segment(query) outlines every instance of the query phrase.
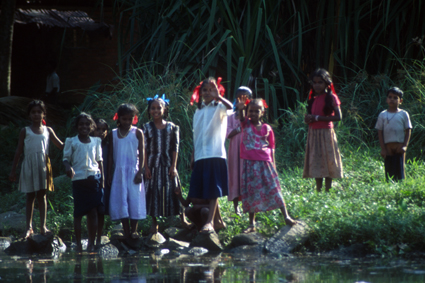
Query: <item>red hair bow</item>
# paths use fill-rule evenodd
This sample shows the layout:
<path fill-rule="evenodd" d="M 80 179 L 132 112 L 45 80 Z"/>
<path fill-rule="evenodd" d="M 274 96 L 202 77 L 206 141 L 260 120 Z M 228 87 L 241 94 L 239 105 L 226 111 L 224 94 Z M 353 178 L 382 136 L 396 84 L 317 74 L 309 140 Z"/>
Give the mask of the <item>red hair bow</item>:
<path fill-rule="evenodd" d="M 42 120 L 42 124 L 45 125 L 46 125 L 46 122 L 43 118 Z"/>
<path fill-rule="evenodd" d="M 265 100 L 263 98 L 262 101 L 264 108 L 268 108 L 268 106 Z M 245 104 L 246 107 L 251 101 L 252 100 L 246 99 Z"/>
<path fill-rule="evenodd" d="M 192 94 L 190 101 L 190 105 L 193 105 L 193 101 L 194 102 L 198 103 L 199 101 L 200 94 L 199 92 L 203 82 L 200 82 L 198 86 L 196 86 Z M 219 77 L 217 79 L 217 85 L 218 91 L 221 96 L 224 96 L 225 90 L 224 86 L 221 83 L 222 79 L 223 78 Z"/>
<path fill-rule="evenodd" d="M 333 83 L 332 83 L 327 87 L 330 88 L 332 93 L 336 96 L 337 96 Z M 309 93 L 308 101 L 309 100 L 312 98 L 313 90 L 312 88 Z"/>
<path fill-rule="evenodd" d="M 133 126 L 134 125 L 138 123 L 138 117 L 136 114 L 132 122 Z M 114 121 L 117 121 L 118 119 L 119 118 L 117 113 L 116 112 L 113 118 Z"/>

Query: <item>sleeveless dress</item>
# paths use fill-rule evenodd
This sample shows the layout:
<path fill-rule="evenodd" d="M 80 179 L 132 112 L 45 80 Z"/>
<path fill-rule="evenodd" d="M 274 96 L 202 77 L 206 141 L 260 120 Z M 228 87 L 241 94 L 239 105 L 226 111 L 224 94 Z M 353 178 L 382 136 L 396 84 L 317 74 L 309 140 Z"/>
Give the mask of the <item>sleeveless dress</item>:
<path fill-rule="evenodd" d="M 46 189 L 53 190 L 53 184 L 51 181 L 51 167 L 49 172 L 50 163 L 48 159 L 49 132 L 46 126 L 43 126 L 43 134 L 35 134 L 29 126 L 25 128 L 26 133 L 24 141 L 24 158 L 21 169 L 19 184 L 19 191 L 26 193 L 30 193 Z"/>
<path fill-rule="evenodd" d="M 112 131 L 113 145 L 113 160 L 115 167 L 111 188 L 109 208 L 109 213 L 112 220 L 117 220 L 127 218 L 138 220 L 146 218 L 146 213 L 145 192 L 143 182 L 138 184 L 134 184 L 134 178 L 139 169 L 138 148 L 139 142 L 136 135 L 137 128 L 132 126 L 127 136 L 123 138 L 118 138 L 117 128 Z"/>
<path fill-rule="evenodd" d="M 143 125 L 142 129 L 144 133 L 145 145 L 145 150 L 147 165 L 151 171 L 152 179 L 145 179 L 147 214 L 154 217 L 163 216 L 165 217 L 180 214 L 180 207 L 178 198 L 175 193 L 175 189 L 180 186 L 180 181 L 178 176 L 171 178 L 169 174 L 169 170 L 171 166 L 173 152 L 178 152 L 179 140 L 179 127 L 168 121 L 164 129 L 157 129 L 153 121 Z"/>

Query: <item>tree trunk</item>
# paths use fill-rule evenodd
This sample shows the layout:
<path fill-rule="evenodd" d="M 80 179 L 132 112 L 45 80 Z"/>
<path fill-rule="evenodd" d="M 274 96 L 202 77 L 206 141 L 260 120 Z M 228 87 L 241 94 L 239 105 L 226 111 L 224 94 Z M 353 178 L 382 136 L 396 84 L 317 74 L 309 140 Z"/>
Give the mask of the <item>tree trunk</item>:
<path fill-rule="evenodd" d="M 12 41 L 13 37 L 13 30 L 14 20 L 16 5 L 16 0 L 1 0 L 0 26 L 0 97 L 6 96 L 10 95 L 11 69 Z"/>

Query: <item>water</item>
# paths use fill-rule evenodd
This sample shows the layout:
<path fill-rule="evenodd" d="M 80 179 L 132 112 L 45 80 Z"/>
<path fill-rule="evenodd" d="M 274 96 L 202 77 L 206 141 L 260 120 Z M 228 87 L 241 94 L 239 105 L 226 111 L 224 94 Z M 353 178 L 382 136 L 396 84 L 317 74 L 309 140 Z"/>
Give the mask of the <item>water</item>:
<path fill-rule="evenodd" d="M 280 258 L 263 256 L 233 255 L 224 253 L 213 255 L 209 254 L 197 257 L 177 254 L 173 252 L 160 256 L 148 252 L 112 259 L 103 259 L 96 255 L 85 253 L 80 256 L 72 252 L 68 252 L 55 259 L 50 259 L 39 257 L 10 257 L 0 251 L 0 282 L 129 282 L 277 282 L 369 282 L 373 283 L 384 282 L 425 282 L 425 260 L 383 259 L 370 258 L 356 259 L 335 259 L 317 256 L 311 257 L 286 257 Z"/>

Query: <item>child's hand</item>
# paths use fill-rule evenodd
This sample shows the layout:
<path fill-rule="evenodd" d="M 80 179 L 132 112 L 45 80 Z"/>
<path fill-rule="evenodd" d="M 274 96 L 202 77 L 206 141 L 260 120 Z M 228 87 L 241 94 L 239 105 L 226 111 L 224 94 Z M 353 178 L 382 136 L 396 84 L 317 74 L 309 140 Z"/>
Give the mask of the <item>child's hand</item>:
<path fill-rule="evenodd" d="M 246 105 L 245 107 L 246 100 L 249 98 L 245 95 L 241 95 L 243 96 L 237 98 L 237 102 L 236 107 L 238 110 L 242 110 L 245 109 Z"/>
<path fill-rule="evenodd" d="M 399 154 L 404 154 L 407 150 L 407 146 L 403 146 L 401 143 L 401 145 L 397 147 L 397 151 L 395 151 Z"/>
<path fill-rule="evenodd" d="M 171 166 L 169 170 L 169 174 L 172 178 L 173 177 L 177 176 L 177 171 L 175 167 L 173 166 Z"/>
<path fill-rule="evenodd" d="M 211 96 L 216 100 L 219 98 L 219 92 L 217 84 L 214 82 L 210 82 L 210 84 L 212 88 Z"/>
<path fill-rule="evenodd" d="M 147 167 L 145 167 L 145 177 L 150 180 L 152 177 L 150 169 Z"/>
<path fill-rule="evenodd" d="M 381 152 L 380 153 L 381 155 L 385 160 L 387 153 L 386 149 L 381 149 Z"/>
<path fill-rule="evenodd" d="M 140 171 L 138 171 L 135 176 L 134 181 L 135 184 L 140 184 L 142 181 L 142 172 Z"/>
<path fill-rule="evenodd" d="M 71 167 L 70 166 L 66 172 L 66 175 L 72 179 L 75 175 L 75 172 L 73 168 Z"/>
<path fill-rule="evenodd" d="M 306 114 L 304 120 L 304 122 L 308 124 L 314 121 L 313 115 L 309 114 Z"/>

